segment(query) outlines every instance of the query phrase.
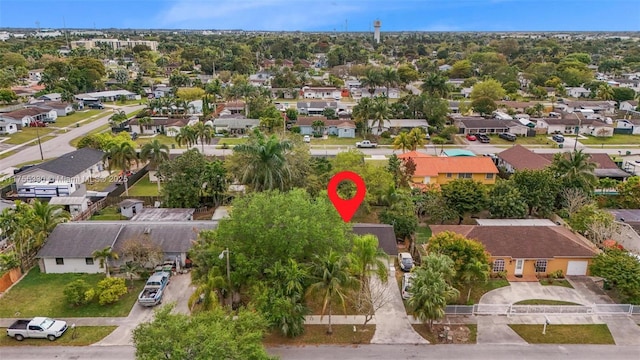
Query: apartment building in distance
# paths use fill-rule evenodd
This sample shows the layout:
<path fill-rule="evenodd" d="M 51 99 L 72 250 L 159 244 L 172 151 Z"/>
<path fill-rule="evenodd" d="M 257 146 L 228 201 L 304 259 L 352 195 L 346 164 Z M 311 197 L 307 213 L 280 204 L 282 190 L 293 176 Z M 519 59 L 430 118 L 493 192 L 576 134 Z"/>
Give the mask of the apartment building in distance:
<path fill-rule="evenodd" d="M 71 48 L 74 49 L 78 48 L 83 47 L 87 49 L 91 49 L 95 47 L 99 44 L 108 44 L 115 50 L 126 48 L 132 48 L 138 45 L 144 45 L 148 46 L 151 50 L 156 51 L 158 45 L 157 41 L 138 40 L 134 40 L 104 39 L 92 39 L 90 40 L 80 40 L 71 42 Z"/>

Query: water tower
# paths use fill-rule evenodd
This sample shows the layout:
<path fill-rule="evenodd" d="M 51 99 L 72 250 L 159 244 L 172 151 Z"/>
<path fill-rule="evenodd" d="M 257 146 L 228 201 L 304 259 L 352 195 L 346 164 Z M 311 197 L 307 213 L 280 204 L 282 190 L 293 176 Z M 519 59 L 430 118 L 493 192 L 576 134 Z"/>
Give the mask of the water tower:
<path fill-rule="evenodd" d="M 380 20 L 376 20 L 375 22 L 374 20 L 374 40 L 378 45 L 380 42 L 380 32 L 381 22 Z"/>

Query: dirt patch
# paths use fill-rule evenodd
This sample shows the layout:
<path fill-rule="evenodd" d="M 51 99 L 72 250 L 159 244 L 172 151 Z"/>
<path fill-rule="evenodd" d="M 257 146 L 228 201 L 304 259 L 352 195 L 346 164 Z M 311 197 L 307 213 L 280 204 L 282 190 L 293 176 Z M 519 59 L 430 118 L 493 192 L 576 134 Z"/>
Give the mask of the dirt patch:
<path fill-rule="evenodd" d="M 414 330 L 420 334 L 424 338 L 428 340 L 432 344 L 476 344 L 476 324 L 460 325 L 456 325 L 434 324 L 432 330 L 428 324 L 415 324 L 413 326 Z"/>

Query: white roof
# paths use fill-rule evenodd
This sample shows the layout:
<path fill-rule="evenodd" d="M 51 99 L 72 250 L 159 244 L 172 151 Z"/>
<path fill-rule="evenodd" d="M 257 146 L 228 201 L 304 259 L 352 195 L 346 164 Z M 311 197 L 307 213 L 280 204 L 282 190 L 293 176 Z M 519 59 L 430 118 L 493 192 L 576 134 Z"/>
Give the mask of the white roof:
<path fill-rule="evenodd" d="M 546 219 L 476 219 L 477 224 L 481 226 L 557 226 L 557 224 L 550 220 Z"/>
<path fill-rule="evenodd" d="M 52 197 L 49 202 L 49 204 L 54 205 L 74 205 L 81 204 L 84 202 L 88 201 L 87 198 L 83 197 Z"/>
<path fill-rule="evenodd" d="M 124 95 L 133 95 L 135 94 L 127 90 L 111 90 L 113 91 L 91 92 L 93 93 L 80 94 L 76 95 L 77 98 L 84 97 L 92 97 L 96 98 L 105 97 L 110 97 Z"/>

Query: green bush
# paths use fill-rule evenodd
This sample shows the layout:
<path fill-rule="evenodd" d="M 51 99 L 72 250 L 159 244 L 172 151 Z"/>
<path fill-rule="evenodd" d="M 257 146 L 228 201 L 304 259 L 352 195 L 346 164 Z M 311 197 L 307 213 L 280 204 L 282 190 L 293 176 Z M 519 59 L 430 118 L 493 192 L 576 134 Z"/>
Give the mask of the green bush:
<path fill-rule="evenodd" d="M 553 279 L 559 279 L 564 278 L 563 272 L 562 270 L 558 270 L 549 274 L 549 277 Z"/>
<path fill-rule="evenodd" d="M 78 279 L 66 285 L 63 291 L 65 299 L 69 304 L 76 306 L 80 306 L 85 304 L 88 302 L 86 299 L 85 293 L 91 289 L 89 285 L 85 280 Z"/>
<path fill-rule="evenodd" d="M 106 278 L 100 281 L 97 286 L 97 293 L 100 305 L 112 304 L 118 301 L 127 291 L 125 280 L 121 278 L 109 277 L 111 278 Z"/>
<path fill-rule="evenodd" d="M 95 289 L 91 288 L 84 293 L 85 298 L 85 302 L 88 303 L 94 300 L 95 299 L 96 291 Z"/>
<path fill-rule="evenodd" d="M 380 135 L 381 138 L 389 139 L 391 137 L 391 133 L 388 131 L 383 131 Z"/>

